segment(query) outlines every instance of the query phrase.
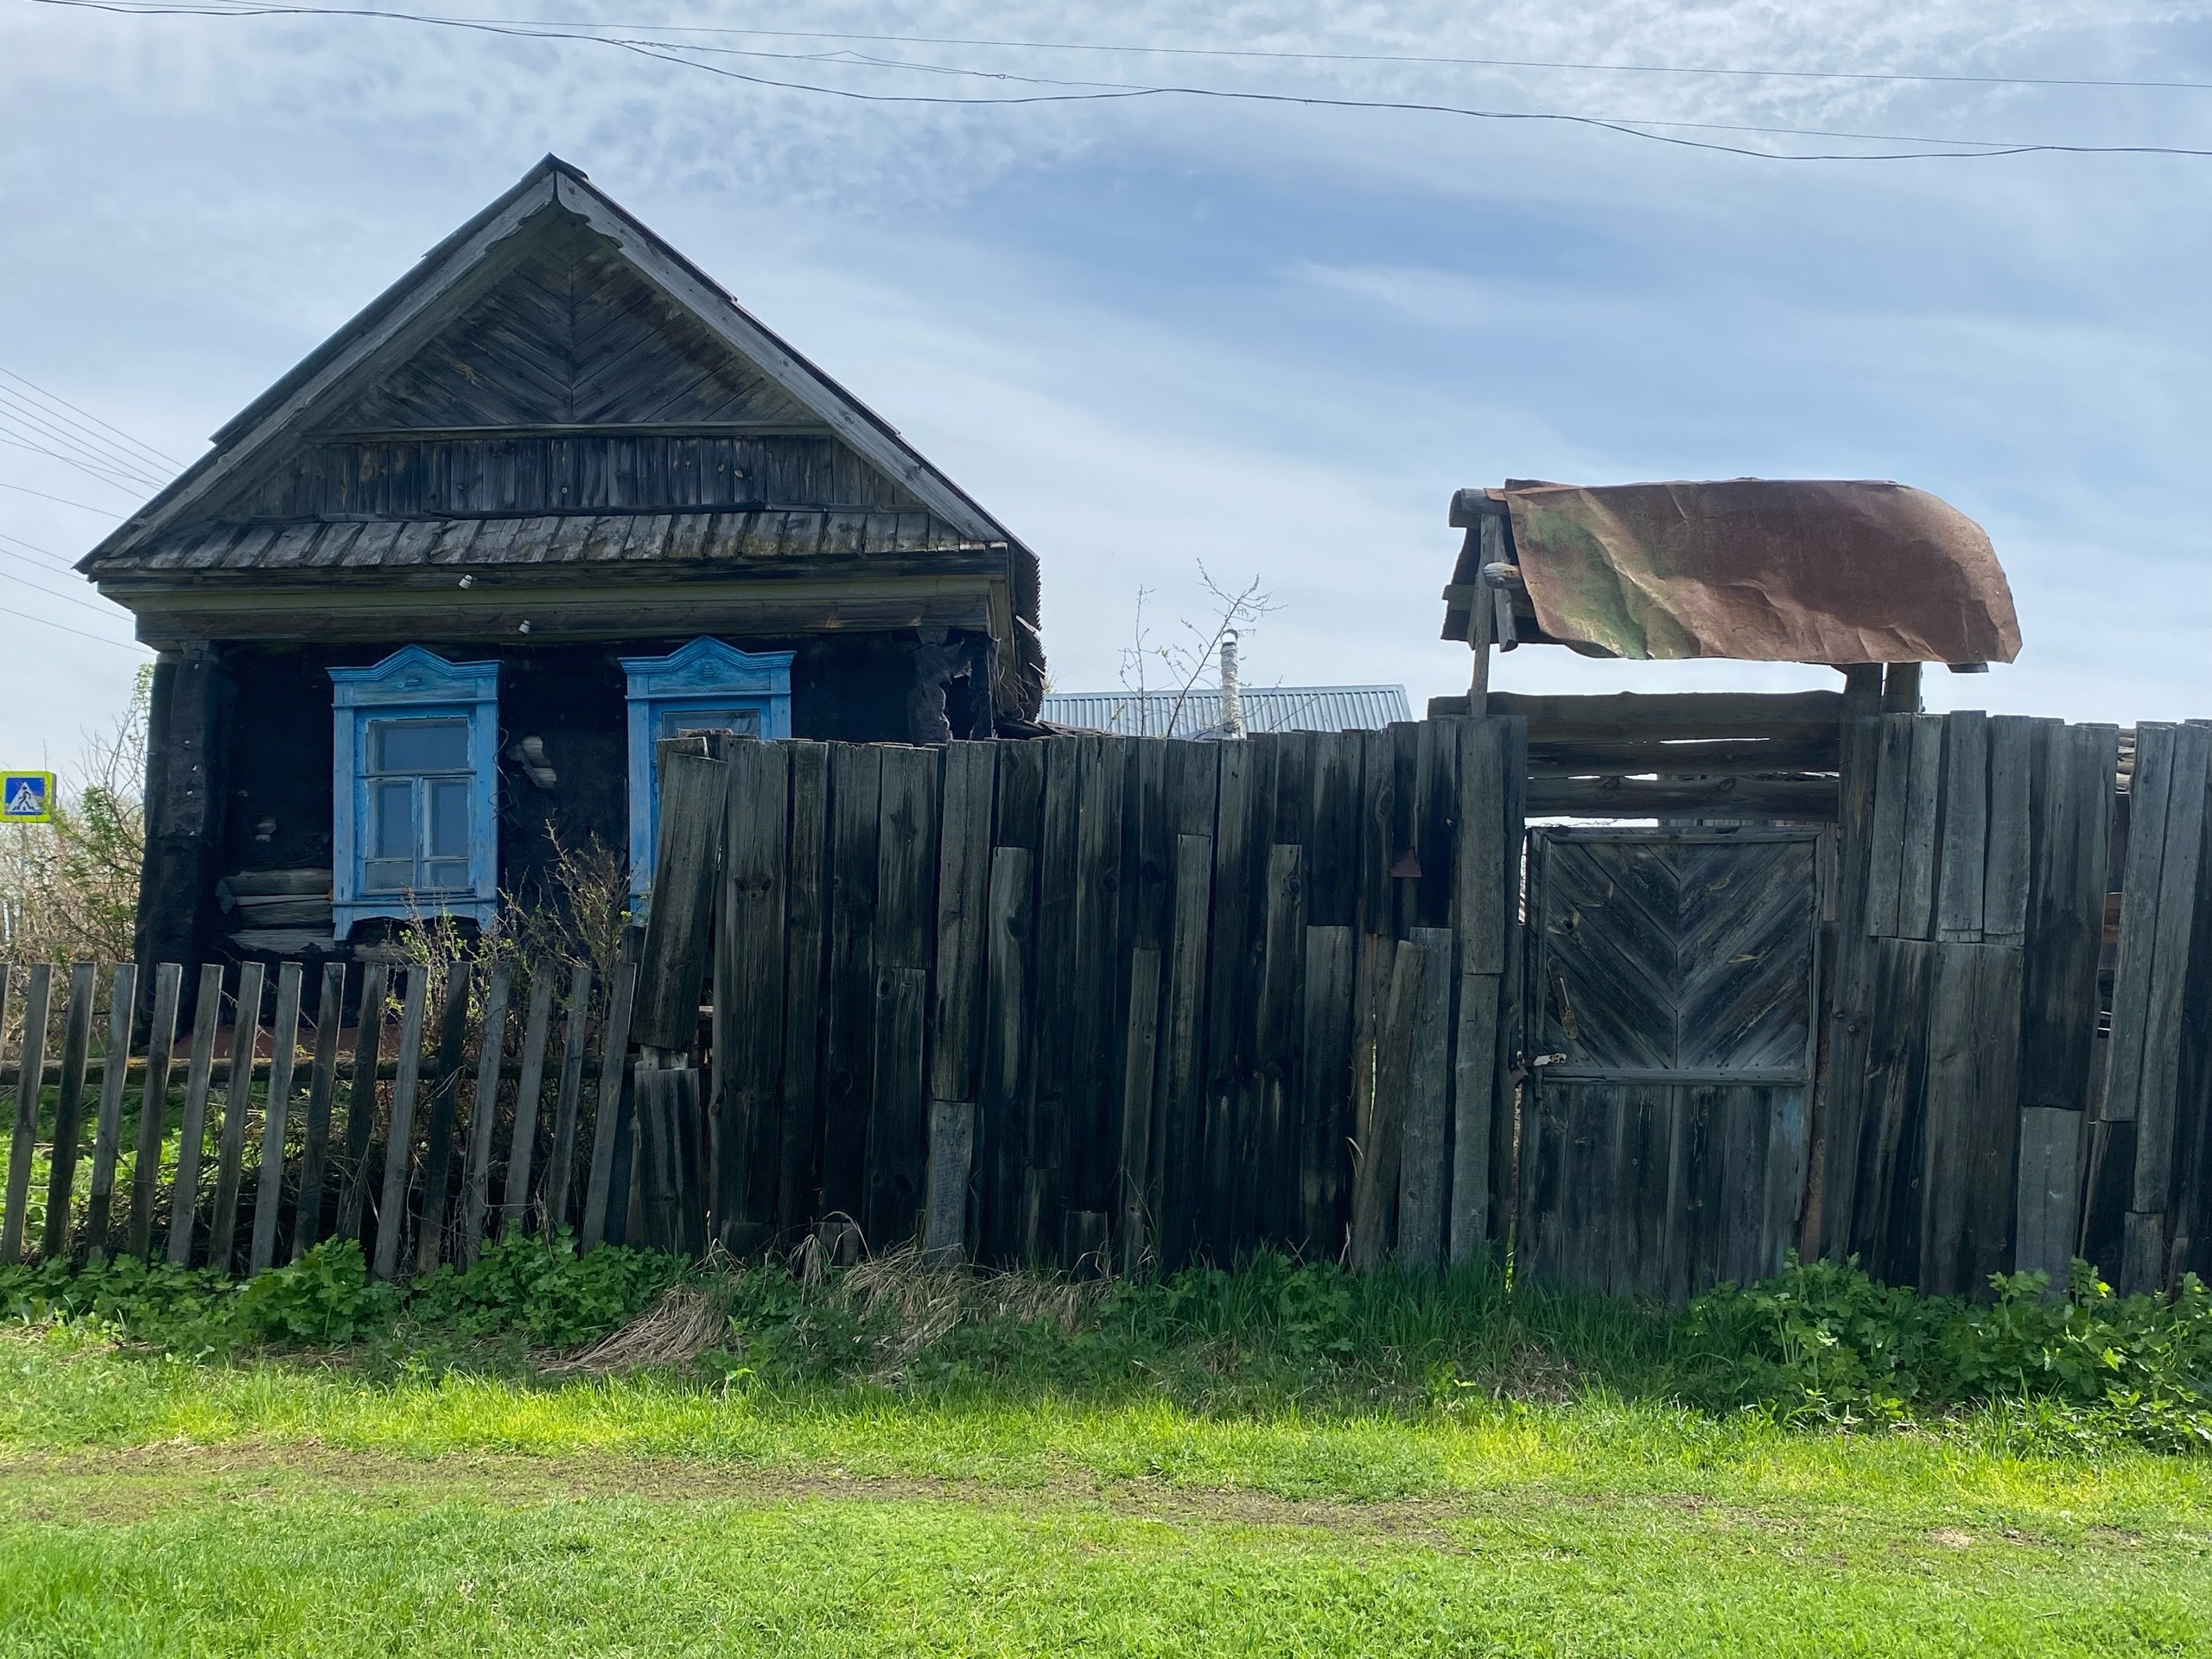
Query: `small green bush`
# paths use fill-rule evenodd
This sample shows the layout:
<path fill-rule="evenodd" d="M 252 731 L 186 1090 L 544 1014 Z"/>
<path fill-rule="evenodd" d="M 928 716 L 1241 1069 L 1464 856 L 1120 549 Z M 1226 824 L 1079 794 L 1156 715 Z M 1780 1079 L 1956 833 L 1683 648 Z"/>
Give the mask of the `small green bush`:
<path fill-rule="evenodd" d="M 327 1347 L 361 1342 L 447 1348 L 502 1337 L 527 1346 L 561 1347 L 593 1341 L 620 1329 L 692 1269 L 678 1257 L 611 1247 L 581 1256 L 566 1233 L 552 1243 L 518 1238 L 493 1244 L 466 1273 L 446 1268 L 404 1287 L 372 1280 L 357 1241 L 325 1240 L 294 1262 L 237 1284 L 209 1268 L 188 1269 L 126 1257 L 79 1268 L 66 1262 L 0 1268 L 0 1315 L 31 1322 L 72 1321 L 174 1352 L 211 1357 L 250 1345 Z"/>
<path fill-rule="evenodd" d="M 1877 1284 L 1853 1261 L 1801 1264 L 1793 1257 L 1781 1275 L 1747 1288 L 1724 1285 L 1694 1301 L 1680 1320 L 1678 1354 L 1686 1393 L 1707 1404 L 1762 1407 L 1790 1421 L 1900 1421 L 1916 1414 L 2018 1401 L 2046 1408 L 2042 1415 L 2091 1440 L 2112 1435 L 2168 1449 L 2212 1450 L 2212 1295 L 2190 1274 L 2172 1296 L 2118 1296 L 2083 1263 L 2075 1262 L 2065 1292 L 2054 1297 L 2046 1274 L 1994 1275 L 1993 1301 L 1974 1303 Z"/>

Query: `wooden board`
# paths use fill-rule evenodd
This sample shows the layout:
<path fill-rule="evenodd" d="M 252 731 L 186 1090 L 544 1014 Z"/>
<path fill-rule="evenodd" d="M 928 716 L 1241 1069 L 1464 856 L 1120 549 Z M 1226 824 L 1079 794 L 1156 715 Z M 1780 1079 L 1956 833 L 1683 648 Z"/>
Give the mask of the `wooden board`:
<path fill-rule="evenodd" d="M 780 1086 L 777 1224 L 784 1237 L 796 1237 L 809 1229 L 816 1216 L 820 1192 L 824 982 L 829 958 L 830 899 L 827 884 L 830 749 L 823 744 L 799 742 L 785 745 L 789 751 L 791 809 L 785 916 L 786 927 L 783 1052 Z"/>
<path fill-rule="evenodd" d="M 858 1224 L 866 1205 L 863 1167 L 873 1080 L 876 999 L 874 935 L 882 756 L 875 747 L 836 744 L 830 749 L 829 850 L 829 964 L 823 1024 L 823 1041 L 821 1082 L 820 1214 Z"/>
<path fill-rule="evenodd" d="M 255 1211 L 248 1265 L 249 1274 L 257 1274 L 275 1264 L 282 1201 L 287 1135 L 296 1064 L 303 973 L 297 962 L 280 965 L 278 991 L 271 1028 L 271 1058 L 257 1160 Z"/>
<path fill-rule="evenodd" d="M 57 1091 L 45 1220 L 41 1232 L 41 1257 L 46 1261 L 60 1260 L 68 1254 L 74 1180 L 81 1137 L 82 1111 L 97 989 L 96 965 L 88 962 L 71 965 L 60 1072 Z"/>
<path fill-rule="evenodd" d="M 325 963 L 321 974 L 303 1128 L 302 1159 L 293 1233 L 292 1260 L 298 1261 L 321 1236 L 322 1211 L 328 1170 L 328 1144 L 336 1086 L 346 974 L 344 963 Z"/>
<path fill-rule="evenodd" d="M 1458 944 L 1451 929 L 1424 928 L 1414 930 L 1408 941 L 1422 952 L 1421 989 L 1414 1024 L 1407 1081 L 1395 1251 L 1402 1262 L 1433 1268 L 1443 1265 L 1447 1227 L 1447 1128 L 1451 1073 L 1452 1014 Z"/>
<path fill-rule="evenodd" d="M 152 1227 L 156 1203 L 174 1043 L 181 996 L 182 967 L 175 962 L 156 964 L 153 1004 L 148 1027 L 146 1067 L 142 1091 L 125 1248 L 128 1254 L 143 1260 L 150 1256 Z"/>
<path fill-rule="evenodd" d="M 204 964 L 200 971 L 176 1171 L 173 1179 L 167 1255 L 172 1265 L 188 1266 L 192 1251 L 200 1163 L 204 1154 L 207 1111 L 213 1061 L 213 1051 L 221 1011 L 224 971 L 219 964 Z"/>
<path fill-rule="evenodd" d="M 17 1087 L 5 1192 L 4 1218 L 0 1220 L 0 1263 L 12 1264 L 21 1261 L 44 1065 L 52 989 L 53 966 L 38 963 L 28 969 L 22 1041 L 17 1056 Z"/>
<path fill-rule="evenodd" d="M 725 1249 L 742 1255 L 762 1248 L 774 1232 L 784 1163 L 779 1109 L 784 1056 L 791 772 L 787 753 L 779 744 L 738 744 L 727 764 L 726 845 L 721 855 L 720 910 L 714 952 L 715 1089 L 710 1113 L 715 1151 L 711 1211 L 715 1235 Z"/>
<path fill-rule="evenodd" d="M 134 1015 L 137 1007 L 137 968 L 134 963 L 117 964 L 111 982 L 108 1027 L 84 1234 L 86 1260 L 96 1265 L 109 1258 L 113 1214 L 113 1189 L 120 1148 L 123 1108 L 129 1073 L 128 1064 Z"/>

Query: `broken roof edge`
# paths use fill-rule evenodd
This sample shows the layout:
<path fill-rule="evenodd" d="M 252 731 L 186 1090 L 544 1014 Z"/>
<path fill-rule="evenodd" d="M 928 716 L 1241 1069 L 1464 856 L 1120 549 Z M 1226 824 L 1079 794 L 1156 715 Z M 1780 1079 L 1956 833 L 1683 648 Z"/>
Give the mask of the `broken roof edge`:
<path fill-rule="evenodd" d="M 2021 641 L 2008 582 L 1984 530 L 1962 512 L 1930 493 L 1889 481 L 1735 480 L 1586 486 L 1510 479 L 1503 488 L 1456 493 L 1450 520 L 1471 531 L 1446 594 L 1446 638 L 1466 639 L 1471 596 L 1483 581 L 1478 523 L 1497 516 L 1525 593 L 1523 643 L 1560 643 L 1581 652 L 1634 660 L 1728 659 L 1834 664 L 1894 662 L 2012 662 Z"/>

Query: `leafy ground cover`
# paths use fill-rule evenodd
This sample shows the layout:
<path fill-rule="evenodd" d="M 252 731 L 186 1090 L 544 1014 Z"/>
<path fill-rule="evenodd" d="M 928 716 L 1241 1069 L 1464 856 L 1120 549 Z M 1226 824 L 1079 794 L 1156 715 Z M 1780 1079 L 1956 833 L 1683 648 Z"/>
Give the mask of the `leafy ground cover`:
<path fill-rule="evenodd" d="M 2088 1282 L 2050 1301 L 2023 1285 L 1979 1310 L 1905 1297 L 1830 1267 L 1708 1299 L 1680 1319 L 1506 1284 L 1491 1272 L 1365 1279 L 1269 1259 L 1146 1287 L 966 1278 L 894 1260 L 819 1278 L 800 1269 L 716 1274 L 627 1252 L 575 1257 L 529 1244 L 399 1292 L 371 1284 L 341 1248 L 239 1291 L 160 1270 L 16 1271 L 0 1289 L 18 1322 L 0 1347 L 0 1652 L 1548 1653 L 2182 1653 L 2212 1651 L 2212 1459 L 2195 1454 L 2208 1320 L 2200 1294 L 2126 1304 Z"/>

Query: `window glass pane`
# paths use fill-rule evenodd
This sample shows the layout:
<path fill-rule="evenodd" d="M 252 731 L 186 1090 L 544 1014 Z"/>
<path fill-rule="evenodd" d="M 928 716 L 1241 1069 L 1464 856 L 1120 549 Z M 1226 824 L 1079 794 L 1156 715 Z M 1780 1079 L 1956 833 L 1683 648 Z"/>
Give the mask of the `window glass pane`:
<path fill-rule="evenodd" d="M 467 888 L 469 882 L 467 865 L 466 860 L 430 860 L 423 866 L 423 886 L 425 890 L 447 891 Z"/>
<path fill-rule="evenodd" d="M 469 844 L 469 783 L 463 780 L 438 779 L 429 783 L 429 821 L 427 851 L 430 856 L 466 858 Z"/>
<path fill-rule="evenodd" d="M 747 735 L 758 735 L 761 728 L 760 712 L 756 707 L 711 709 L 664 709 L 659 714 L 657 735 L 663 738 L 674 736 L 682 732 L 724 730 Z"/>
<path fill-rule="evenodd" d="M 410 888 L 413 881 L 413 862 L 411 859 L 372 859 L 365 861 L 363 868 L 362 889 L 368 893 L 397 893 Z"/>
<path fill-rule="evenodd" d="M 467 769 L 467 722 L 462 719 L 412 721 L 374 721 L 372 770 L 384 772 L 454 771 Z"/>
<path fill-rule="evenodd" d="M 415 850 L 413 820 L 414 784 L 406 781 L 377 783 L 371 786 L 371 803 L 372 823 L 372 856 L 381 858 L 411 859 Z"/>

